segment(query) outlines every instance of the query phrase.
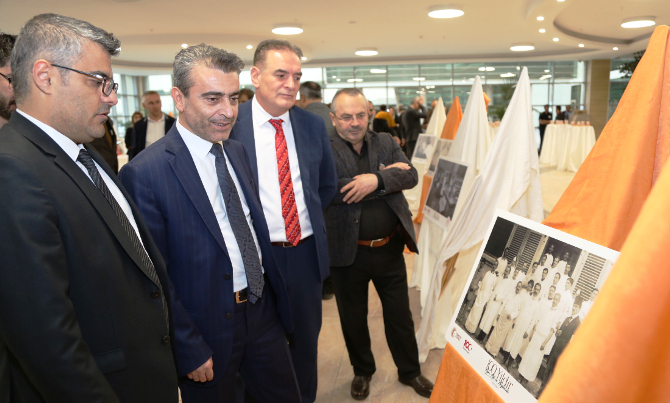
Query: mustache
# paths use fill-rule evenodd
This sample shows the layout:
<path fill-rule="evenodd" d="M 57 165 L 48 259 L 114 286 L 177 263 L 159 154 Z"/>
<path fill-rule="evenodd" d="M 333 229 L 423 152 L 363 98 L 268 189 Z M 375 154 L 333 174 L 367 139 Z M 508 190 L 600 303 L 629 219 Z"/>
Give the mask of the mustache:
<path fill-rule="evenodd" d="M 234 119 L 230 118 L 231 119 L 212 119 L 208 120 L 212 123 L 219 124 L 225 124 L 232 123 Z"/>

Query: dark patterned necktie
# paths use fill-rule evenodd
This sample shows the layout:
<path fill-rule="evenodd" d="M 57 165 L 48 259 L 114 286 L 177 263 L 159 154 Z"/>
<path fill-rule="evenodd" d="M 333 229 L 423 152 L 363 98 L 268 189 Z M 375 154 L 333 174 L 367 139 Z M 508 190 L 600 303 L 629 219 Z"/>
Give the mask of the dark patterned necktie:
<path fill-rule="evenodd" d="M 130 238 L 134 248 L 141 258 L 141 260 L 144 265 L 150 279 L 161 290 L 161 297 L 166 323 L 169 326 L 168 310 L 161 283 L 157 275 L 154 265 L 140 241 L 138 235 L 120 206 L 111 193 L 101 176 L 91 156 L 85 149 L 81 149 L 77 159 L 87 170 L 94 184 L 102 193 L 116 214 L 122 225 L 126 233 Z"/>
<path fill-rule="evenodd" d="M 251 230 L 247 221 L 237 189 L 226 164 L 226 159 L 222 145 L 218 143 L 214 143 L 210 151 L 215 157 L 215 165 L 220 188 L 221 190 L 229 223 L 232 229 L 239 249 L 241 253 L 248 285 L 248 299 L 251 303 L 255 303 L 257 299 L 262 297 L 264 282 L 260 260 L 258 252 Z"/>
<path fill-rule="evenodd" d="M 285 232 L 287 241 L 295 246 L 297 246 L 301 238 L 301 228 L 295 198 L 290 167 L 287 145 L 282 125 L 283 119 L 273 119 L 268 121 L 276 129 L 275 139 L 275 143 L 278 171 L 278 177 L 280 188 L 282 207 L 282 213 L 285 223 Z"/>

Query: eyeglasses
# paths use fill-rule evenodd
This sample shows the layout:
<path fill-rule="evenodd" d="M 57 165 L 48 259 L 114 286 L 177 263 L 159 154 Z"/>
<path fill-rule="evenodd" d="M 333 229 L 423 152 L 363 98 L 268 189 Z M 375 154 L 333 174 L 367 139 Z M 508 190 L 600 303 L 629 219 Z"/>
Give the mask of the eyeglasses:
<path fill-rule="evenodd" d="M 4 77 L 9 83 L 10 85 L 12 84 L 12 80 L 11 76 L 8 76 L 4 74 L 0 73 L 0 76 Z"/>
<path fill-rule="evenodd" d="M 97 74 L 88 73 L 67 67 L 54 64 L 52 66 L 68 70 L 84 75 L 88 76 L 97 80 L 101 81 L 102 85 L 102 91 L 105 96 L 110 96 L 113 90 L 116 93 L 118 90 L 118 85 L 120 84 L 114 82 L 112 78 L 107 77 Z"/>
<path fill-rule="evenodd" d="M 354 116 L 350 115 L 348 115 L 338 116 L 333 114 L 336 118 L 343 122 L 347 123 L 351 123 L 355 120 L 363 122 L 361 121 L 367 120 L 368 115 L 365 113 L 360 113 Z"/>

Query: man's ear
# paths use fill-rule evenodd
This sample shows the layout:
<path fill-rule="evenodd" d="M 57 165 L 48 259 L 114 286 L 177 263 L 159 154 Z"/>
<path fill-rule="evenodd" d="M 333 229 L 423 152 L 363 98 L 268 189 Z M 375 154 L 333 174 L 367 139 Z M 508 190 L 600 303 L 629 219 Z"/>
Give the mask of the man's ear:
<path fill-rule="evenodd" d="M 257 66 L 253 66 L 250 70 L 250 75 L 252 83 L 255 88 L 259 88 L 260 84 L 261 77 L 261 71 Z"/>
<path fill-rule="evenodd" d="M 174 101 L 176 109 L 181 113 L 183 113 L 185 109 L 185 101 L 186 97 L 184 95 L 177 87 L 173 87 L 171 91 L 171 95 Z"/>
<path fill-rule="evenodd" d="M 48 61 L 41 59 L 34 63 L 32 71 L 32 79 L 36 86 L 42 93 L 50 95 L 53 93 L 53 85 L 52 80 L 55 81 L 60 82 L 61 78 L 60 74 L 54 74 L 56 69 Z"/>

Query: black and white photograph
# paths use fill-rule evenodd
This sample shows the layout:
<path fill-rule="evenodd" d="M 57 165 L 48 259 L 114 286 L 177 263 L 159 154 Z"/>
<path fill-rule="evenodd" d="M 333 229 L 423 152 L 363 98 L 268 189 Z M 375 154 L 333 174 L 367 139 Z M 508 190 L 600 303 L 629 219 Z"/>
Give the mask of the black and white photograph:
<path fill-rule="evenodd" d="M 431 185 L 429 189 L 424 208 L 424 215 L 441 226 L 447 228 L 453 219 L 454 212 L 461 193 L 461 189 L 469 166 L 441 156 L 438 161 Z"/>
<path fill-rule="evenodd" d="M 483 376 L 495 366 L 497 375 L 502 371 L 508 375 L 506 382 L 511 388 L 497 388 L 498 393 L 507 401 L 516 402 L 509 390 L 518 384 L 531 399 L 538 399 L 552 375 L 558 359 L 591 307 L 618 256 L 617 252 L 523 218 L 500 211 L 483 246 L 452 323 L 461 328 L 454 332 L 467 336 L 469 341 L 487 360 Z M 473 366 L 480 371 L 474 361 Z"/>
<path fill-rule="evenodd" d="M 438 139 L 433 151 L 429 166 L 427 172 L 428 176 L 434 176 L 435 171 L 440 157 L 447 157 L 453 141 L 445 139 Z"/>
<path fill-rule="evenodd" d="M 433 148 L 437 140 L 436 136 L 422 134 L 418 137 L 412 160 L 411 158 L 412 162 L 420 162 L 427 163 L 428 157 L 432 155 Z"/>

